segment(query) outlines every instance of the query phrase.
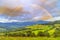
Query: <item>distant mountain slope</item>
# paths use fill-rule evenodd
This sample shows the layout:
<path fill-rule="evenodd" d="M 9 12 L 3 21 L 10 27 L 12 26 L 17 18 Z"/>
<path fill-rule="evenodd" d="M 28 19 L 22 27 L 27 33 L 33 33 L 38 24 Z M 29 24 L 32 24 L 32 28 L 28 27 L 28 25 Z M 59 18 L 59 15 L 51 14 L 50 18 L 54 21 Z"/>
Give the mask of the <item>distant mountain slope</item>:
<path fill-rule="evenodd" d="M 60 23 L 59 19 L 60 21 L 60 17 L 54 17 L 56 18 L 52 18 L 50 19 L 45 21 L 41 20 L 37 21 L 33 21 L 21 22 L 13 22 L 15 21 L 10 22 L 6 22 L 4 23 L 5 22 L 0 22 L 0 29 L 2 27 L 8 29 L 15 28 L 28 26 L 38 24 L 49 24 Z"/>
<path fill-rule="evenodd" d="M 39 24 L 45 24 L 49 22 L 47 21 L 32 21 L 30 22 L 12 22 L 8 23 L 10 22 L 6 23 L 1 23 L 0 21 L 0 27 L 7 28 L 7 29 L 15 27 L 19 28 L 17 27 L 22 27 L 30 25 Z"/>

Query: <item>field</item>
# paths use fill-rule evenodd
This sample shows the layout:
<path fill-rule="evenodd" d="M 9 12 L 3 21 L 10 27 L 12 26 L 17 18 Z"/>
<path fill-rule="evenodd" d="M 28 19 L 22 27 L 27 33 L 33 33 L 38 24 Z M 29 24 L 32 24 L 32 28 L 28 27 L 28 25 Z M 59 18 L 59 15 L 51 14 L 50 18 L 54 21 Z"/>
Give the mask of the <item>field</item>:
<path fill-rule="evenodd" d="M 60 27 L 60 26 L 57 26 L 55 25 L 56 26 L 52 25 L 54 26 L 48 25 L 42 25 L 38 24 L 40 25 L 36 25 L 28 26 L 26 27 L 21 29 L 19 28 L 14 31 L 10 31 L 6 33 L 8 34 L 4 33 L 0 33 L 1 37 L 0 35 L 0 40 L 60 40 L 60 29 L 59 31 Z M 58 28 L 58 29 L 57 30 L 57 28 Z M 3 35 L 3 36 L 2 37 L 2 35 Z"/>
<path fill-rule="evenodd" d="M 55 25 L 49 24 L 35 24 L 37 25 L 32 25 L 24 27 L 18 28 L 11 30 L 9 30 L 5 32 L 0 32 L 0 40 L 60 40 L 60 24 L 53 24 Z"/>
<path fill-rule="evenodd" d="M 60 40 L 60 37 L 53 38 L 52 36 L 52 38 L 46 37 L 0 37 L 0 40 Z"/>

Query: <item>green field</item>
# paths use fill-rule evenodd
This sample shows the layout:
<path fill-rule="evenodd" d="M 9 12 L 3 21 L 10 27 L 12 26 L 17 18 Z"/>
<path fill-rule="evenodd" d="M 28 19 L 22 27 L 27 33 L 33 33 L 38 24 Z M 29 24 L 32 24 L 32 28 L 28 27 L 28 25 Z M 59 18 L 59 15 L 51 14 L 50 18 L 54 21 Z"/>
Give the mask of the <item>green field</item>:
<path fill-rule="evenodd" d="M 60 40 L 60 37 L 55 38 L 43 37 L 0 37 L 0 40 Z"/>
<path fill-rule="evenodd" d="M 24 27 L 14 29 L 6 31 L 4 30 L 6 32 L 0 32 L 0 40 L 60 40 L 60 24 L 35 24 L 37 25 L 32 25 Z M 0 29 L 1 29 L 1 28 L 0 27 Z"/>

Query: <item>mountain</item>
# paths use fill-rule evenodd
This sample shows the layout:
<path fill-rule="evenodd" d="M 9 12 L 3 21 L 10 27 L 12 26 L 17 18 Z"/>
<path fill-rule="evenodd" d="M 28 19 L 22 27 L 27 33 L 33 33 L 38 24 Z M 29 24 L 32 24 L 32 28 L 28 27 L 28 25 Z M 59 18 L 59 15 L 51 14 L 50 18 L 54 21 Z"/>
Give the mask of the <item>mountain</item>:
<path fill-rule="evenodd" d="M 23 22 L 10 22 L 4 23 L 0 22 L 0 27 L 2 27 L 8 29 L 14 28 L 23 27 L 31 25 L 40 24 L 44 24 L 48 23 L 48 21 L 44 21 L 40 20 L 41 21 L 35 21 Z"/>
<path fill-rule="evenodd" d="M 42 20 L 36 21 L 32 21 L 22 22 L 10 20 L 10 23 L 9 21 L 7 22 L 4 21 L 4 20 L 0 22 L 0 28 L 4 28 L 10 30 L 8 29 L 13 29 L 21 27 L 24 27 L 37 24 L 42 24 L 55 23 L 60 23 L 60 17 L 55 17 L 44 21 Z"/>
<path fill-rule="evenodd" d="M 55 23 L 60 23 L 60 17 L 55 17 L 44 21 L 42 20 L 37 21 L 33 21 L 21 22 L 9 20 L 11 21 L 9 22 L 10 21 L 6 22 L 0 22 L 0 28 L 4 28 L 10 30 L 8 29 L 13 29 L 21 27 L 24 27 L 37 24 L 42 24 Z"/>

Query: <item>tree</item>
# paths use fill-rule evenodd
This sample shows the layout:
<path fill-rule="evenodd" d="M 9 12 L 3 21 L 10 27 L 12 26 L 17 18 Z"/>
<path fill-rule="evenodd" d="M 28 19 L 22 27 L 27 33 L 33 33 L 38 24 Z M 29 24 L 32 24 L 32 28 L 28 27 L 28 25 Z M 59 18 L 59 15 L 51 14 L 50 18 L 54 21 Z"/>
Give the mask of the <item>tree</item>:
<path fill-rule="evenodd" d="M 29 37 L 35 37 L 35 35 L 36 34 L 32 33 L 32 31 L 27 31 L 27 32 L 26 36 Z"/>
<path fill-rule="evenodd" d="M 48 32 L 38 32 L 38 35 L 36 36 L 46 37 L 44 36 L 49 37 L 50 36 Z"/>
<path fill-rule="evenodd" d="M 60 37 L 60 28 L 56 28 L 55 32 L 54 33 L 54 37 Z"/>

